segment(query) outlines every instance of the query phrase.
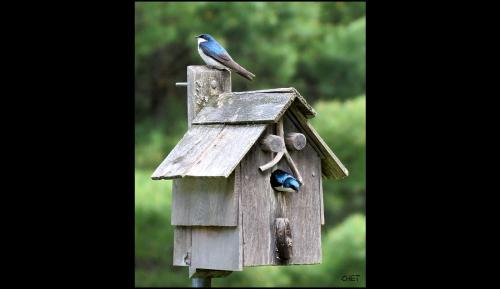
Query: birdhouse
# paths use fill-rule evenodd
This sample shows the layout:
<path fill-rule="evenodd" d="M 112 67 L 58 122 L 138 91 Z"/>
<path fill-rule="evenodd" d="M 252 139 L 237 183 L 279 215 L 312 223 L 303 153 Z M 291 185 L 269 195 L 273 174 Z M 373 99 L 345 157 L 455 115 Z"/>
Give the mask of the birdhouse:
<path fill-rule="evenodd" d="M 173 264 L 177 266 L 190 266 L 190 278 L 202 272 L 223 272 L 240 271 L 247 266 L 304 264 L 316 264 L 322 262 L 321 237 L 321 227 L 324 223 L 324 208 L 322 184 L 322 178 L 341 179 L 348 175 L 348 171 L 320 136 L 308 120 L 316 116 L 316 112 L 295 88 L 283 88 L 238 92 L 231 92 L 231 76 L 229 72 L 209 68 L 205 66 L 189 66 L 187 75 L 188 109 L 189 129 L 152 175 L 153 180 L 173 179 L 171 224 L 175 226 Z M 272 188 L 270 181 L 271 174 L 278 169 L 290 173 L 302 184 L 297 192 L 281 192 Z M 321 115 L 322 121 L 330 121 L 335 116 Z"/>

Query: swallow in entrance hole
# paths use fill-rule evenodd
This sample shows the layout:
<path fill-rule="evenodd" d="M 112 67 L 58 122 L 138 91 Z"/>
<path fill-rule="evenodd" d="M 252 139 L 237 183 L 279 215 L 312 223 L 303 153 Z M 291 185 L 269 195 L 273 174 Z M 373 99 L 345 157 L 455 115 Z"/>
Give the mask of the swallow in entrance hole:
<path fill-rule="evenodd" d="M 298 192 L 300 188 L 300 184 L 294 176 L 289 173 L 286 172 L 279 169 L 276 169 L 271 175 L 270 180 L 272 188 L 277 191 L 284 192 Z"/>

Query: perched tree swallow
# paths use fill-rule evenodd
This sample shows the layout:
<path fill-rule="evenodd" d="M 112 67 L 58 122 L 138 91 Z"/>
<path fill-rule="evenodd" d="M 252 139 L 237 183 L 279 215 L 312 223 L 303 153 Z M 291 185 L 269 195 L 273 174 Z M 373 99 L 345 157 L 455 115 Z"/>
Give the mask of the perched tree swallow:
<path fill-rule="evenodd" d="M 198 39 L 198 51 L 201 57 L 207 65 L 219 69 L 225 69 L 234 71 L 249 80 L 253 80 L 254 74 L 248 71 L 233 60 L 227 52 L 213 37 L 208 34 L 202 34 L 195 37 Z"/>
<path fill-rule="evenodd" d="M 273 189 L 281 192 L 298 192 L 300 188 L 300 185 L 298 181 L 290 174 L 286 172 L 279 169 L 276 169 L 271 175 L 270 179 L 271 185 Z"/>

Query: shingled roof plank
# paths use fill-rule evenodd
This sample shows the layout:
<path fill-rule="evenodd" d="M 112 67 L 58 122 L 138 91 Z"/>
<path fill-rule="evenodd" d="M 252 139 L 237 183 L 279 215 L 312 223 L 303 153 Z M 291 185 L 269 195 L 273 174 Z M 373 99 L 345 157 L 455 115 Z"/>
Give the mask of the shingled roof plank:
<path fill-rule="evenodd" d="M 191 167 L 196 160 L 200 157 L 201 153 L 207 149 L 215 138 L 223 129 L 225 125 L 208 125 L 204 126 L 194 126 L 188 130 L 181 140 L 158 167 L 152 175 L 152 179 L 156 180 L 161 179 L 171 179 L 181 177 L 183 177 Z"/>
<path fill-rule="evenodd" d="M 186 176 L 194 176 L 228 177 L 258 139 L 267 126 L 266 124 L 259 124 L 257 125 L 226 125 L 221 132 L 207 149 L 203 153 L 199 160 L 190 168 Z"/>
<path fill-rule="evenodd" d="M 297 107 L 306 118 L 309 119 L 315 117 L 316 113 L 316 112 L 312 106 L 308 104 L 304 97 L 294 88 L 292 86 L 292 88 L 296 95 L 295 101 L 294 102 L 297 106 Z"/>
<path fill-rule="evenodd" d="M 232 92 L 235 94 L 243 94 L 247 95 L 257 93 L 293 93 L 295 96 L 295 101 L 294 101 L 297 105 L 298 108 L 302 113 L 305 117 L 309 119 L 315 117 L 316 113 L 316 112 L 312 106 L 308 104 L 304 97 L 293 87 L 290 87 L 286 88 L 266 89 L 253 91 L 237 92 Z"/>
<path fill-rule="evenodd" d="M 253 92 L 251 93 L 224 93 L 219 96 L 218 100 L 207 105 L 198 114 L 191 124 L 222 124 L 226 123 L 237 124 L 242 124 L 273 123 L 277 122 L 291 104 L 295 98 L 296 94 L 291 92 L 283 93 L 269 93 Z"/>
<path fill-rule="evenodd" d="M 292 116 L 300 127 L 301 127 L 306 134 L 309 142 L 310 139 L 313 143 L 313 146 L 318 152 L 322 160 L 322 164 L 321 164 L 323 175 L 326 177 L 331 177 L 335 179 L 341 179 L 349 175 L 347 169 L 324 141 L 311 124 L 307 120 L 304 116 L 294 104 L 289 110 Z"/>

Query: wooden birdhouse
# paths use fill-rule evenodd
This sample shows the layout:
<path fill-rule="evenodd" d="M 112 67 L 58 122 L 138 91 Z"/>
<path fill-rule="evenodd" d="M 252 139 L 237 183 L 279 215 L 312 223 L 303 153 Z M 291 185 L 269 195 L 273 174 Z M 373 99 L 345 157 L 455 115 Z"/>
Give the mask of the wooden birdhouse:
<path fill-rule="evenodd" d="M 322 261 L 321 238 L 321 227 L 324 223 L 324 212 L 322 178 L 341 179 L 348 175 L 348 171 L 308 121 L 317 114 L 295 88 L 281 88 L 255 91 L 231 92 L 231 77 L 229 72 L 212 69 L 205 66 L 189 66 L 187 75 L 188 111 L 189 129 L 152 175 L 153 180 L 173 179 L 173 194 L 171 223 L 175 228 L 173 265 L 190 267 L 190 277 L 202 276 L 203 272 L 213 272 L 208 276 L 216 277 L 215 272 L 241 271 L 246 266 L 302 264 L 316 264 Z M 277 169 L 281 169 L 290 173 L 302 183 L 299 192 L 277 192 L 270 185 L 270 174 Z M 329 121 L 336 116 L 323 115 L 323 121 Z"/>

